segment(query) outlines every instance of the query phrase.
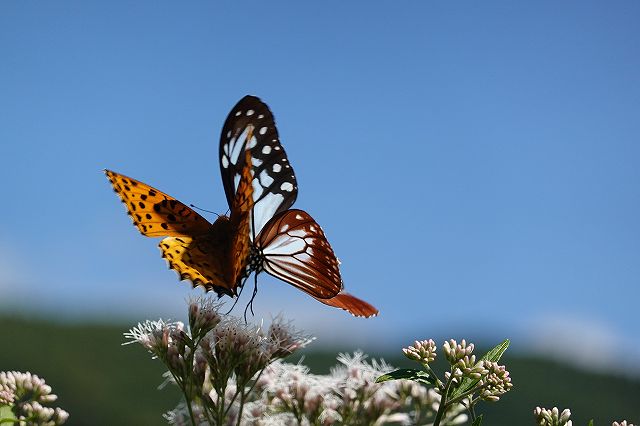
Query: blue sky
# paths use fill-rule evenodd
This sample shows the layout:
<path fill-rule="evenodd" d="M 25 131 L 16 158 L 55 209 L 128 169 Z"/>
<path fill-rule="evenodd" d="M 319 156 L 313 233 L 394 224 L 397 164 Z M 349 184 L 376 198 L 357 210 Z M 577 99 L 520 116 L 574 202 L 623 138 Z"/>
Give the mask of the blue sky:
<path fill-rule="evenodd" d="M 270 105 L 299 184 L 297 207 L 309 211 L 320 222 L 341 261 L 346 289 L 378 306 L 381 317 L 363 321 L 322 305 L 284 283 L 262 276 L 256 307 L 259 317 L 282 311 L 327 341 L 341 336 L 361 345 L 407 343 L 407 339 L 432 337 L 512 338 L 519 347 L 579 346 L 594 347 L 596 361 L 611 362 L 616 345 L 640 340 L 637 309 L 640 294 L 640 30 L 640 3 L 635 1 L 441 2 L 279 2 L 29 2 L 7 1 L 0 3 L 0 176 L 4 201 L 0 216 L 0 307 L 39 313 L 57 318 L 124 318 L 130 320 L 181 315 L 187 295 L 201 293 L 180 282 L 159 256 L 157 241 L 139 236 L 101 171 L 106 167 L 144 181 L 184 201 L 222 213 L 227 209 L 218 169 L 218 134 L 228 111 L 244 94 L 256 94 Z M 640 344 L 630 351 L 640 355 Z"/>

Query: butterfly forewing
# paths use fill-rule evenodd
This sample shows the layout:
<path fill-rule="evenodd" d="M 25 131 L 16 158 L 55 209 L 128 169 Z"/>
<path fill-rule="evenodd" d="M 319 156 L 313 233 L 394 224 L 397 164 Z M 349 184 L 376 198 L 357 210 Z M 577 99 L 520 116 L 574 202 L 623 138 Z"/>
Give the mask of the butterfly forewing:
<path fill-rule="evenodd" d="M 206 233 L 211 225 L 208 221 L 183 203 L 164 193 L 144 183 L 109 170 L 104 170 L 116 193 L 117 193 L 127 208 L 129 214 L 132 218 L 134 224 L 143 235 L 151 237 L 166 236 L 192 236 Z"/>
<path fill-rule="evenodd" d="M 291 284 L 316 298 L 328 299 L 337 295 L 343 287 L 337 259 L 321 228 L 309 214 L 301 210 L 292 209 L 278 214 L 265 226 L 261 234 L 257 237 L 256 246 L 262 255 L 263 261 L 261 267 L 268 273 Z"/>
<path fill-rule="evenodd" d="M 252 169 L 252 159 L 249 151 L 245 151 L 245 160 L 237 190 L 231 206 L 231 219 L 233 239 L 231 244 L 229 264 L 231 265 L 227 278 L 228 282 L 233 284 L 235 290 L 241 284 L 241 280 L 246 276 L 246 270 L 249 260 L 251 250 L 250 229 L 250 221 L 253 204 Z"/>
<path fill-rule="evenodd" d="M 323 299 L 317 298 L 315 299 L 327 305 L 345 310 L 357 317 L 369 317 L 377 315 L 378 311 L 374 306 L 348 293 L 341 292 L 333 298 L 327 299 Z"/>
<path fill-rule="evenodd" d="M 264 226 L 275 214 L 287 210 L 294 202 L 297 196 L 297 184 L 295 176 L 280 142 L 272 113 L 267 106 L 258 97 L 246 96 L 234 106 L 229 114 L 222 129 L 219 153 L 222 179 L 228 203 L 231 208 L 240 181 L 245 160 L 244 151 L 248 149 L 252 162 L 253 214 L 251 220 L 251 237 L 258 235 Z"/>

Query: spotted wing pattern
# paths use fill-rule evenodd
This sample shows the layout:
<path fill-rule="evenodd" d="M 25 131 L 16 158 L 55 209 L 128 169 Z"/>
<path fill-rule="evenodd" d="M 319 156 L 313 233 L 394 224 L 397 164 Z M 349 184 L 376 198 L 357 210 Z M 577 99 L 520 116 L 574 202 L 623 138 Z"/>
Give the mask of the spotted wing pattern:
<path fill-rule="evenodd" d="M 162 240 L 159 245 L 162 252 L 162 257 L 168 261 L 170 268 L 176 270 L 182 279 L 189 279 L 194 286 L 201 285 L 208 291 L 215 290 L 219 295 L 226 294 L 232 296 L 237 296 L 237 289 L 245 275 L 250 253 L 249 226 L 249 219 L 252 205 L 251 164 L 250 153 L 246 152 L 246 158 L 237 192 L 232 204 L 231 217 L 220 216 L 206 234 L 189 237 L 169 237 Z"/>
<path fill-rule="evenodd" d="M 297 196 L 297 182 L 284 150 L 280 143 L 273 115 L 266 104 L 256 97 L 246 96 L 233 107 L 224 124 L 221 135 L 219 153 L 222 179 L 228 203 L 232 206 L 242 173 L 245 158 L 242 154 L 244 150 L 249 150 L 252 159 L 253 213 L 251 220 L 251 238 L 259 234 L 263 227 L 274 215 L 291 207 Z"/>
<path fill-rule="evenodd" d="M 169 267 L 177 272 L 181 280 L 188 280 L 192 282 L 193 287 L 200 286 L 204 287 L 206 291 L 216 291 L 219 296 L 226 294 L 231 296 L 235 295 L 235 288 L 228 278 L 228 257 L 232 231 L 231 223 L 228 217 L 221 215 L 211 227 L 208 233 L 190 237 L 166 237 L 159 244 L 163 258 L 167 260 Z"/>
<path fill-rule="evenodd" d="M 151 237 L 168 236 L 189 236 L 207 233 L 211 225 L 208 221 L 184 204 L 170 196 L 148 185 L 136 180 L 109 170 L 105 170 L 105 174 L 111 183 L 113 188 L 127 208 L 128 212 L 132 219 L 134 224 L 143 235 Z"/>
<path fill-rule="evenodd" d="M 356 317 L 368 317 L 375 316 L 380 312 L 370 304 L 348 293 L 340 292 L 339 294 L 329 299 L 325 299 L 315 298 L 320 302 L 330 306 L 343 309 L 349 312 Z"/>
<path fill-rule="evenodd" d="M 219 294 L 232 294 L 233 289 L 228 280 L 228 258 L 232 232 L 231 221 L 225 216 L 221 216 L 213 225 L 186 205 L 161 191 L 135 179 L 107 170 L 105 172 L 114 189 L 128 209 L 128 214 L 132 217 L 134 224 L 143 235 L 154 237 L 165 237 L 159 244 L 163 257 L 167 260 L 169 267 L 177 272 L 182 280 L 189 279 L 194 287 L 200 285 L 208 291 L 214 290 Z"/>
<path fill-rule="evenodd" d="M 342 282 L 336 257 L 321 228 L 309 214 L 301 210 L 292 209 L 281 213 L 271 219 L 257 238 L 255 247 L 262 253 L 262 261 L 261 268 L 268 273 L 291 284 L 314 297 L 322 299 L 329 299 L 338 295 L 342 288 Z"/>

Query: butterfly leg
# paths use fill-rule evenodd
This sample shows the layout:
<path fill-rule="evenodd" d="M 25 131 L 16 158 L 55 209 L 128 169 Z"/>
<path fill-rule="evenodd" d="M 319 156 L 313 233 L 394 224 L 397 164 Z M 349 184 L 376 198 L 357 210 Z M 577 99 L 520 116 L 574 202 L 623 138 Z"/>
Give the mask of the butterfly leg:
<path fill-rule="evenodd" d="M 249 308 L 250 310 L 252 315 L 255 316 L 255 314 L 253 310 L 253 302 L 257 294 L 257 272 L 254 272 L 254 287 L 251 299 L 250 300 L 245 309 L 244 315 L 245 321 L 246 323 L 247 311 Z"/>
<path fill-rule="evenodd" d="M 229 315 L 238 302 L 244 288 L 244 282 L 240 287 L 240 291 L 239 291 L 237 296 L 232 306 L 229 310 L 229 311 L 225 313 L 225 315 Z M 246 313 L 245 315 L 245 321 L 246 319 Z"/>

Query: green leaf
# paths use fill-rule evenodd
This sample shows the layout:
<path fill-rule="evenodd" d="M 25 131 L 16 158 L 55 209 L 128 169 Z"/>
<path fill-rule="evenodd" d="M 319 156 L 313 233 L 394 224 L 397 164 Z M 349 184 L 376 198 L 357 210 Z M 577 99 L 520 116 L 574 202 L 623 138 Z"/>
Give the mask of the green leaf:
<path fill-rule="evenodd" d="M 483 419 L 483 415 L 480 415 L 473 421 L 472 426 L 481 426 Z"/>
<path fill-rule="evenodd" d="M 11 406 L 9 405 L 0 405 L 0 424 L 5 423 L 15 423 L 17 419 L 12 411 Z"/>
<path fill-rule="evenodd" d="M 382 375 L 376 379 L 376 383 L 379 383 L 392 380 L 405 379 L 415 381 L 423 384 L 427 384 L 434 385 L 433 379 L 429 375 L 427 372 L 421 370 L 407 369 L 401 369 Z"/>
<path fill-rule="evenodd" d="M 594 424 L 594 423 L 593 419 L 591 419 L 588 424 L 588 426 L 593 426 Z"/>
<path fill-rule="evenodd" d="M 505 339 L 505 340 L 485 354 L 480 360 L 488 360 L 492 362 L 498 362 L 504 353 L 510 345 L 510 339 Z"/>
<path fill-rule="evenodd" d="M 482 356 L 480 360 L 487 360 L 493 362 L 498 362 L 501 357 L 509 346 L 510 342 L 509 338 L 505 340 L 492 349 Z M 458 397 L 472 388 L 478 383 L 479 379 L 464 378 L 459 386 L 451 393 L 450 398 L 452 399 Z"/>

